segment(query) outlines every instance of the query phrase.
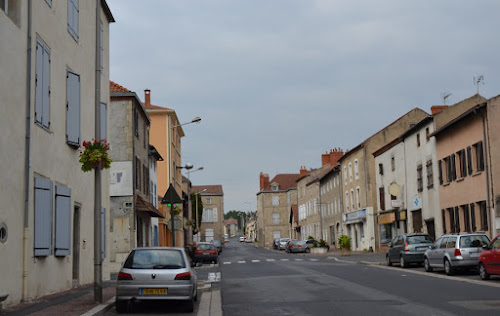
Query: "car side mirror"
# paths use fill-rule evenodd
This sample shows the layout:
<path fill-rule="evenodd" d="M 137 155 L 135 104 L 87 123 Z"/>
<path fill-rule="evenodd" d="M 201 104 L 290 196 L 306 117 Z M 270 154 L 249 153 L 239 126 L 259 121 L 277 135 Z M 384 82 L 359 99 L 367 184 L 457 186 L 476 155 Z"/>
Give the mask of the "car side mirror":
<path fill-rule="evenodd" d="M 392 248 L 393 246 L 392 242 L 391 242 L 387 245 Z"/>
<path fill-rule="evenodd" d="M 484 245 L 481 247 L 485 250 L 489 250 L 489 249 L 488 245 Z"/>

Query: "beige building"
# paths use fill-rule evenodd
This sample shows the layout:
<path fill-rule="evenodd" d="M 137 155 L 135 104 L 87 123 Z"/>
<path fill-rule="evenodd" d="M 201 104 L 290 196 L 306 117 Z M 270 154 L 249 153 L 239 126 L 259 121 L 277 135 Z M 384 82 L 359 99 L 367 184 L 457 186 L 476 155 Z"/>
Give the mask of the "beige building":
<path fill-rule="evenodd" d="M 94 279 L 94 197 L 95 171 L 83 173 L 79 159 L 79 147 L 83 141 L 107 137 L 107 106 L 109 102 L 109 25 L 114 19 L 105 1 L 9 1 L 2 1 L 0 9 L 0 49 L 2 75 L 0 79 L 0 92 L 2 106 L 0 144 L 0 159 L 3 164 L 0 176 L 0 236 L 1 270 L 0 295 L 9 295 L 4 305 L 9 305 L 70 289 L 76 285 L 92 283 Z M 101 231 L 104 236 L 109 211 L 108 170 L 97 172 L 102 181 L 100 218 L 102 223 Z M 108 260 L 106 243 L 102 242 L 104 277 L 110 274 L 106 272 Z M 96 135 L 96 107 L 100 121 L 100 135 Z"/>
<path fill-rule="evenodd" d="M 224 241 L 224 194 L 222 185 L 200 185 L 198 186 L 192 186 L 192 192 L 200 194 L 203 206 L 203 211 L 201 220 L 201 224 L 199 227 L 199 240 L 203 242 L 208 242 L 212 240 L 217 240 Z"/>
<path fill-rule="evenodd" d="M 297 197 L 296 182 L 301 174 L 278 174 L 269 182 L 269 175 L 260 173 L 260 190 L 257 194 L 257 225 L 256 223 L 258 245 L 262 247 L 272 247 L 274 238 L 292 237 L 292 227 L 290 221 L 290 213 L 293 205 L 297 205 Z M 301 171 L 304 175 L 306 170 Z"/>
<path fill-rule="evenodd" d="M 333 168 L 322 177 L 320 179 L 321 204 L 322 216 L 321 218 L 323 222 L 324 240 L 335 248 L 338 243 L 338 238 L 343 234 L 342 227 L 343 229 L 342 206 L 342 190 L 340 178 L 341 178 L 340 165 L 335 164 Z"/>
<path fill-rule="evenodd" d="M 342 182 L 343 196 L 344 234 L 351 238 L 351 249 L 356 250 L 376 250 L 380 248 L 380 238 L 377 220 L 378 213 L 377 204 L 377 194 L 380 192 L 376 186 L 376 179 L 375 175 L 376 169 L 374 156 L 371 154 L 393 140 L 405 131 L 419 122 L 429 114 L 418 108 L 414 108 L 396 120 L 365 140 L 353 149 L 345 153 L 343 157 L 339 160 L 341 167 L 342 176 L 340 180 Z"/>

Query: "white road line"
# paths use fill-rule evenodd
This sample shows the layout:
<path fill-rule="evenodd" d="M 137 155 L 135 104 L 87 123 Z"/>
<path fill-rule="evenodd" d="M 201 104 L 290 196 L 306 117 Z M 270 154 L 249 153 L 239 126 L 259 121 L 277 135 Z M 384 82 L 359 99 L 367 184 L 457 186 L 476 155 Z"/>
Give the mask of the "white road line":
<path fill-rule="evenodd" d="M 237 262 L 241 264 L 242 263 L 246 263 L 246 261 L 239 261 Z"/>
<path fill-rule="evenodd" d="M 305 259 L 293 259 L 296 261 L 303 261 Z"/>
<path fill-rule="evenodd" d="M 282 261 L 289 261 L 289 259 L 279 259 Z"/>
<path fill-rule="evenodd" d="M 252 263 L 256 263 L 260 262 L 260 260 L 251 260 Z"/>
<path fill-rule="evenodd" d="M 223 264 L 231 264 L 233 262 L 223 262 Z"/>
<path fill-rule="evenodd" d="M 308 259 L 311 261 L 318 261 L 320 259 L 311 258 L 313 259 Z"/>
<path fill-rule="evenodd" d="M 275 261 L 275 259 L 266 259 L 266 261 L 271 262 Z"/>

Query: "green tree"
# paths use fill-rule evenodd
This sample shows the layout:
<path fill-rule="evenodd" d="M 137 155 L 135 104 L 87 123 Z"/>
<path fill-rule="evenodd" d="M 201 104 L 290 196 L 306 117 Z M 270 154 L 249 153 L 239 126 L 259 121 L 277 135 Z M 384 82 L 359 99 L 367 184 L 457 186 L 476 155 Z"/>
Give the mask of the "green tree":
<path fill-rule="evenodd" d="M 200 194 L 197 194 L 191 193 L 191 204 L 193 212 L 197 212 L 197 217 L 194 217 L 193 220 L 195 223 L 195 228 L 201 226 L 202 217 L 203 213 L 203 204 L 202 199 Z M 197 204 L 198 208 L 196 211 L 196 199 L 198 203 Z M 197 218 L 197 222 L 196 224 L 196 220 Z"/>

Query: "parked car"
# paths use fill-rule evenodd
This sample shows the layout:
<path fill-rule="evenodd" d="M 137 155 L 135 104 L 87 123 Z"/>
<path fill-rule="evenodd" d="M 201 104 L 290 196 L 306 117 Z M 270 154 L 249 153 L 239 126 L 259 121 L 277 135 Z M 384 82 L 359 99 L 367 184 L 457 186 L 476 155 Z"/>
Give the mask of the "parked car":
<path fill-rule="evenodd" d="M 239 241 L 241 242 L 245 242 L 246 240 L 246 236 L 240 236 Z"/>
<path fill-rule="evenodd" d="M 197 299 L 197 278 L 196 273 L 192 269 L 187 255 L 184 249 L 180 248 L 166 247 L 141 248 L 133 249 L 129 254 L 118 273 L 116 287 L 115 305 L 117 313 L 123 313 L 127 311 L 129 302 L 133 301 L 182 300 L 186 301 L 187 308 L 191 313 L 194 308 L 194 303 Z"/>
<path fill-rule="evenodd" d="M 278 249 L 281 250 L 285 250 L 286 247 L 286 243 L 291 239 L 289 238 L 280 238 L 279 243 Z"/>
<path fill-rule="evenodd" d="M 386 256 L 386 262 L 388 266 L 395 262 L 399 262 L 402 268 L 407 268 L 411 264 L 424 264 L 424 254 L 427 249 L 429 249 L 433 242 L 432 237 L 427 234 L 413 233 L 415 234 L 405 234 L 398 236 L 390 243 Z"/>
<path fill-rule="evenodd" d="M 280 238 L 274 238 L 273 243 L 273 249 L 277 249 L 275 250 L 279 249 L 279 242 Z"/>
<path fill-rule="evenodd" d="M 305 244 L 305 241 L 301 241 L 293 239 L 291 240 L 289 240 L 286 246 L 286 252 L 291 253 L 297 253 L 306 252 L 306 253 L 310 252 L 310 251 L 309 247 Z"/>
<path fill-rule="evenodd" d="M 196 245 L 196 247 L 194 252 L 193 261 L 196 262 L 212 262 L 216 264 L 218 263 L 218 252 L 215 245 L 211 243 L 201 242 Z"/>
<path fill-rule="evenodd" d="M 223 243 L 222 245 L 221 241 L 217 240 L 211 240 L 210 243 L 214 244 L 216 247 L 218 254 L 220 254 L 222 252 L 223 248 Z"/>
<path fill-rule="evenodd" d="M 490 241 L 487 235 L 480 233 L 472 233 L 460 235 L 452 234 L 444 235 L 437 240 L 424 254 L 424 264 L 426 272 L 430 272 L 435 268 L 444 269 L 447 275 L 452 275 L 456 269 L 466 269 L 477 268 L 479 256 L 483 249 L 482 247 L 488 245 Z"/>
<path fill-rule="evenodd" d="M 249 237 L 247 238 L 246 238 L 245 242 L 248 243 L 253 243 L 253 239 Z"/>
<path fill-rule="evenodd" d="M 229 236 L 230 235 L 226 234 L 224 236 L 224 243 L 230 242 L 229 241 Z"/>
<path fill-rule="evenodd" d="M 490 278 L 490 275 L 500 275 L 500 235 L 497 235 L 488 245 L 484 247 L 483 251 L 479 254 L 479 272 L 481 279 L 486 280 Z"/>

